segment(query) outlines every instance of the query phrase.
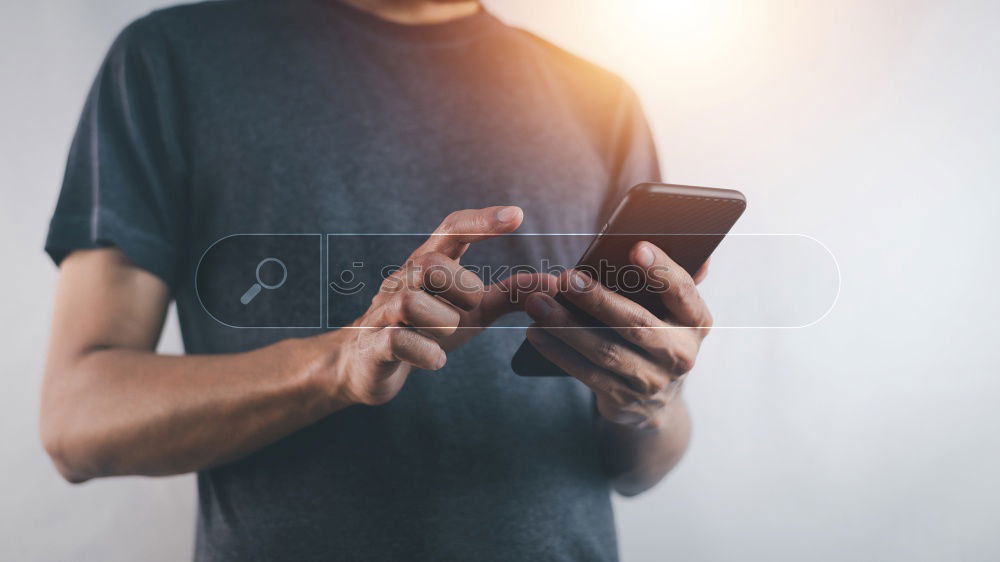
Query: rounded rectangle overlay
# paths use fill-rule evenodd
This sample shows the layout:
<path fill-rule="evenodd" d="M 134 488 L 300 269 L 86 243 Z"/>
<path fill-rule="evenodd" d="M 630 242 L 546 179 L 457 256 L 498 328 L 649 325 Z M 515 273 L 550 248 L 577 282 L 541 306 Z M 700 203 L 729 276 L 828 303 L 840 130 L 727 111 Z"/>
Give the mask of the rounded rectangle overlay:
<path fill-rule="evenodd" d="M 596 234 L 588 233 L 513 233 L 471 245 L 461 259 L 461 269 L 412 259 L 412 253 L 432 236 L 451 236 L 455 234 L 406 234 L 384 233 L 339 234 L 238 233 L 221 238 L 206 249 L 195 271 L 195 291 L 205 312 L 222 324 L 234 328 L 362 328 L 357 322 L 380 291 L 386 296 L 420 287 L 439 296 L 481 292 L 484 287 L 505 297 L 517 311 L 541 275 L 550 275 L 558 290 L 566 291 L 567 273 Z M 835 255 L 825 244 L 810 235 L 791 233 L 729 233 L 715 251 L 699 291 L 715 317 L 714 329 L 789 329 L 813 326 L 831 313 L 841 290 L 841 271 Z M 671 288 L 628 259 L 627 254 L 615 260 L 601 260 L 581 270 L 622 295 L 655 308 L 657 299 Z M 532 323 L 526 314 L 516 312 L 502 322 L 480 327 L 466 317 L 462 328 L 489 329 L 523 329 Z M 679 248 L 696 241 L 678 238 L 717 236 L 701 234 L 675 234 Z M 629 244 L 642 240 L 643 233 L 602 235 L 630 237 Z"/>

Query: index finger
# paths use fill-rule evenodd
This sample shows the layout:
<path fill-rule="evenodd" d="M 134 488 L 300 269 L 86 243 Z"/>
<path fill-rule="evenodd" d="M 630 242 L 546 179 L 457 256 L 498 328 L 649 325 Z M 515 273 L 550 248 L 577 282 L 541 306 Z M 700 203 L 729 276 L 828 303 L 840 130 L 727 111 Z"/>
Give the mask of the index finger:
<path fill-rule="evenodd" d="M 523 219 L 523 211 L 517 206 L 496 206 L 480 209 L 471 209 L 456 211 L 447 216 L 415 254 L 430 252 L 439 252 L 455 259 L 461 257 L 467 249 L 469 244 L 514 231 L 519 227 Z"/>

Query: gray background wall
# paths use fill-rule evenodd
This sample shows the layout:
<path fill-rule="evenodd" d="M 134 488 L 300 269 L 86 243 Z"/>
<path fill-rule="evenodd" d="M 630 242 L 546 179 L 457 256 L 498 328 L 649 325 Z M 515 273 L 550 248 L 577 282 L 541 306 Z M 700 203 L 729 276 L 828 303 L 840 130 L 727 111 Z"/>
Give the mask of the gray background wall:
<path fill-rule="evenodd" d="M 1000 4 L 990 1 L 855 0 L 836 2 L 617 0 L 491 0 L 493 11 L 627 76 L 643 98 L 672 182 L 740 187 L 752 202 L 740 232 L 800 232 L 823 240 L 837 256 L 843 275 L 842 294 L 833 312 L 817 326 L 798 330 L 718 330 L 709 338 L 687 391 L 695 416 L 696 439 L 685 461 L 663 485 L 637 499 L 616 502 L 624 560 L 999 560 L 1000 382 L 994 318 L 1000 310 L 996 296 L 1000 130 Z M 0 245 L 2 249 L 0 389 L 0 560 L 182 560 L 190 555 L 195 501 L 193 478 L 123 478 L 71 486 L 62 482 L 47 461 L 36 437 L 36 407 L 55 271 L 40 250 L 81 101 L 103 53 L 124 23 L 164 2 L 149 0 L 6 1 L 0 9 L 0 124 Z M 731 289 L 741 275 L 765 278 L 779 263 L 718 259 L 705 291 L 718 316 L 768 309 L 768 303 L 734 298 Z M 179 352 L 176 324 L 172 319 L 162 349 Z M 793 303 L 799 291 L 793 283 L 784 296 Z"/>

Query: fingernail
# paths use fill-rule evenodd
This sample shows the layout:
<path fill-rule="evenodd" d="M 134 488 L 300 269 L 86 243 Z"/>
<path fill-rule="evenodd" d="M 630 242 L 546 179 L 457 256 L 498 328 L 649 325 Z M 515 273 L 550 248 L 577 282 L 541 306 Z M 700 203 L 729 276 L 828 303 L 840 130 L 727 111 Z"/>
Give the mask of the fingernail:
<path fill-rule="evenodd" d="M 446 364 L 447 360 L 446 354 L 442 353 L 437 360 L 435 365 L 435 369 L 441 369 Z"/>
<path fill-rule="evenodd" d="M 499 222 L 504 223 L 512 222 L 517 219 L 521 212 L 520 208 L 511 206 L 509 207 L 505 207 L 501 209 L 497 212 L 496 217 Z"/>
<path fill-rule="evenodd" d="M 636 256 L 638 264 L 644 267 L 648 267 L 652 265 L 654 261 L 654 255 L 652 251 L 648 245 L 644 244 L 637 250 Z"/>
<path fill-rule="evenodd" d="M 573 288 L 577 291 L 583 291 L 588 287 L 589 280 L 584 274 L 578 271 L 576 271 L 571 274 L 570 280 Z"/>
<path fill-rule="evenodd" d="M 526 304 L 526 309 L 529 315 L 538 319 L 545 319 L 554 309 L 554 303 L 550 302 L 550 298 L 544 295 L 539 295 L 528 300 Z"/>

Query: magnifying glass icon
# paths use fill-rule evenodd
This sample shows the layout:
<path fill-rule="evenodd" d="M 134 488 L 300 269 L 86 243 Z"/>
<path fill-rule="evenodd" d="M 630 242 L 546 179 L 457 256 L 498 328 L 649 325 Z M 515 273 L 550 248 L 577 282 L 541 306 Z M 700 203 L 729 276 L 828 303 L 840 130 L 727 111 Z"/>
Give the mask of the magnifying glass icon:
<path fill-rule="evenodd" d="M 280 259 L 269 257 L 260 261 L 257 266 L 255 275 L 256 281 L 240 298 L 240 302 L 244 305 L 248 304 L 264 289 L 272 290 L 277 289 L 284 285 L 287 279 L 287 269 L 285 265 Z M 270 262 L 276 263 L 281 268 L 282 272 L 281 280 L 274 284 L 269 284 L 262 281 L 260 273 L 263 266 Z"/>

